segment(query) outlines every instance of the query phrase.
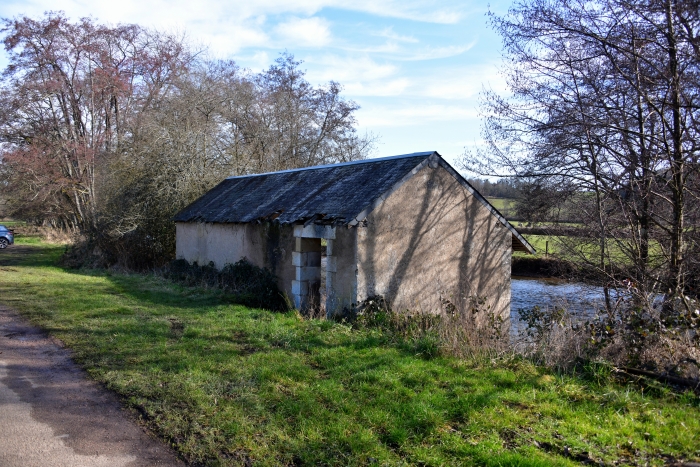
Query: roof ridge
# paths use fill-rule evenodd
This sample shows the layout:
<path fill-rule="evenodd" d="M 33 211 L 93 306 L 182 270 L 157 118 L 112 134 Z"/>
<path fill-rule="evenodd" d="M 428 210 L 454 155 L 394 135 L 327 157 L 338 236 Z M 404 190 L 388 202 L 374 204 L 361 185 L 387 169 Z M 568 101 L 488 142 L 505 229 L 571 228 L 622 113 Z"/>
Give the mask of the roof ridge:
<path fill-rule="evenodd" d="M 344 166 L 364 164 L 404 158 L 424 156 L 428 157 L 429 156 L 436 153 L 436 151 L 427 151 L 423 152 L 419 152 L 407 154 L 370 159 L 366 159 L 335 164 L 330 164 L 306 167 L 294 169 L 290 169 L 279 171 L 235 176 L 227 177 L 226 180 L 261 176 L 265 175 L 269 175 L 295 172 L 319 169 L 340 167 Z"/>

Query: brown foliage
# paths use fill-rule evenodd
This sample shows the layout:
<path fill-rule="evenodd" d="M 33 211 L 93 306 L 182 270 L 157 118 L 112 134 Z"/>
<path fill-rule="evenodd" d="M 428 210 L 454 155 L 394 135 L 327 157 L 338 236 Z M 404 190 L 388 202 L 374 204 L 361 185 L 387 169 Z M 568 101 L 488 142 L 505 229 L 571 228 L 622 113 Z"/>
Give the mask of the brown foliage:
<path fill-rule="evenodd" d="M 25 18 L 4 21 L 3 43 L 9 55 L 9 64 L 3 73 L 0 107 L 0 138 L 5 143 L 2 154 L 3 173 L 16 215 L 42 220 L 48 217 L 58 218 L 66 226 L 88 229 L 94 225 L 97 215 L 99 185 L 97 165 L 119 150 L 123 140 L 133 130 L 138 114 L 148 108 L 164 90 L 167 84 L 190 58 L 177 38 L 145 31 L 136 25 L 104 26 L 86 18 L 74 23 L 59 13 L 48 13 L 40 20 Z"/>
<path fill-rule="evenodd" d="M 174 214 L 227 176 L 246 174 L 361 159 L 372 149 L 373 137 L 356 135 L 354 113 L 359 106 L 341 97 L 341 85 L 312 86 L 292 56 L 284 53 L 267 71 L 256 75 L 239 69 L 232 61 L 207 61 L 204 53 L 195 53 L 182 38 L 152 31 L 133 25 L 104 26 L 89 18 L 73 22 L 60 13 L 48 13 L 41 19 L 22 18 L 4 21 L 3 42 L 11 60 L 2 77 L 0 97 L 0 185 L 8 202 L 7 214 L 20 219 L 78 229 L 89 243 L 84 247 L 93 264 L 119 264 L 140 269 L 169 261 L 174 253 Z"/>

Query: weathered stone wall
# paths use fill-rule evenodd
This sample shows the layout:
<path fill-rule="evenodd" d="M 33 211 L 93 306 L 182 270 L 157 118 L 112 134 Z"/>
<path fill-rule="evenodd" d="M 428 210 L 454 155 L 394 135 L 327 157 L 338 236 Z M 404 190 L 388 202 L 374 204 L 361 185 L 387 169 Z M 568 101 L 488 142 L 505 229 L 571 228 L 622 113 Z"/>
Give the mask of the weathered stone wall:
<path fill-rule="evenodd" d="M 440 296 L 458 305 L 470 296 L 485 297 L 495 312 L 507 318 L 510 308 L 510 278 L 511 232 L 450 174 L 443 167 L 431 168 L 427 166 L 402 186 L 367 217 L 365 226 L 358 227 L 357 240 L 358 273 L 357 280 L 357 301 L 373 295 L 383 295 L 395 311 L 408 310 L 432 312 L 441 309 Z"/>
<path fill-rule="evenodd" d="M 228 264 L 232 264 L 244 258 L 254 265 L 270 269 L 277 277 L 279 287 L 291 297 L 291 283 L 295 276 L 295 268 L 292 264 L 292 252 L 295 247 L 292 226 L 269 223 L 253 224 L 180 223 L 176 224 L 176 258 L 186 260 L 191 263 L 196 262 L 200 265 L 206 265 L 212 262 L 218 270 Z"/>

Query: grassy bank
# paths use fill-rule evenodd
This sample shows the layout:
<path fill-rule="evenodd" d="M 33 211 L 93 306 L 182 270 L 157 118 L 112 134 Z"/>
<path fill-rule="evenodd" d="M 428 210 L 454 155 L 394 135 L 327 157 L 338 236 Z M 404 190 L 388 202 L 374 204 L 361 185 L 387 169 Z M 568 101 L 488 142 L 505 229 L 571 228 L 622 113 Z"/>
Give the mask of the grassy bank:
<path fill-rule="evenodd" d="M 54 265 L 64 247 L 19 244 L 0 252 L 0 303 L 13 307 L 63 341 L 93 378 L 120 394 L 128 406 L 135 408 L 154 431 L 174 445 L 186 460 L 201 465 L 383 465 L 575 465 L 588 459 L 607 463 L 664 465 L 670 459 L 700 459 L 700 404 L 694 394 L 678 394 L 659 388 L 643 393 L 634 388 L 616 385 L 600 368 L 580 377 L 557 375 L 516 358 L 459 360 L 447 357 L 427 359 L 421 351 L 421 342 L 397 342 L 375 330 L 357 330 L 331 322 L 302 320 L 295 313 L 277 314 L 230 304 L 224 295 L 202 289 L 178 287 L 154 276 L 114 274 L 103 271 L 66 271 Z"/>
<path fill-rule="evenodd" d="M 26 225 L 26 223 L 22 221 L 17 221 L 4 219 L 0 218 L 0 225 L 3 225 L 9 228 L 14 229 L 20 227 L 22 227 Z"/>

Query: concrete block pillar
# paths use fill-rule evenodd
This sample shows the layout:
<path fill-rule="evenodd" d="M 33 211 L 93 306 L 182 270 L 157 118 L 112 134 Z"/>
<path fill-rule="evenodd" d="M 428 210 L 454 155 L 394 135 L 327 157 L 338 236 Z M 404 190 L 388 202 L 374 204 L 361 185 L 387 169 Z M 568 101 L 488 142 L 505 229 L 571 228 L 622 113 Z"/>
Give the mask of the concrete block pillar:
<path fill-rule="evenodd" d="M 310 304 L 318 303 L 321 275 L 321 242 L 320 238 L 301 238 L 297 237 L 295 240 L 295 248 L 292 254 L 292 262 L 296 269 L 295 278 L 292 282 L 292 292 L 295 308 L 302 310 L 308 308 Z"/>

